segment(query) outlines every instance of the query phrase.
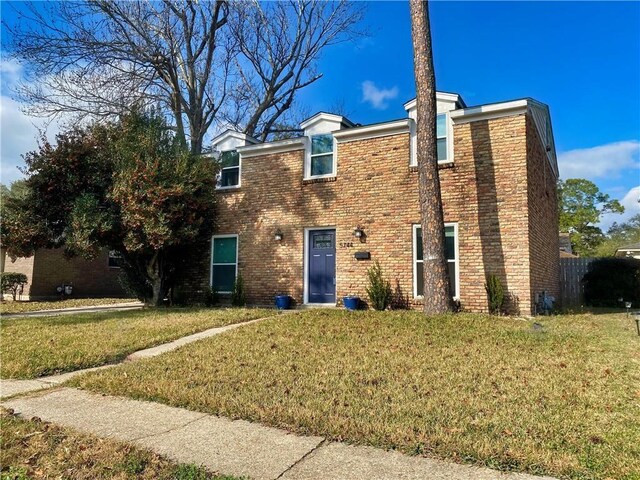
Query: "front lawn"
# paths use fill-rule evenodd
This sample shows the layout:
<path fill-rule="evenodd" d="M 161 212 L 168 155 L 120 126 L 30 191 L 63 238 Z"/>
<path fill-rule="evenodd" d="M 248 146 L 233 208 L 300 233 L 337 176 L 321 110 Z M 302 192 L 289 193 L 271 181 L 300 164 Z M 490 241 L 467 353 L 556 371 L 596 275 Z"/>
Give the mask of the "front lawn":
<path fill-rule="evenodd" d="M 192 465 L 176 464 L 148 451 L 137 448 L 125 443 L 95 437 L 40 421 L 24 420 L 9 414 L 3 410 L 0 417 L 0 454 L 1 478 L 15 480 L 36 478 L 95 479 L 141 479 L 190 480 L 234 480 L 234 477 L 213 475 L 202 468 Z"/>
<path fill-rule="evenodd" d="M 83 298 L 79 299 L 69 299 L 53 301 L 12 301 L 0 302 L 0 313 L 5 314 L 25 313 L 30 312 L 44 310 L 52 310 L 76 307 L 96 306 L 100 306 L 123 303 L 133 302 L 137 300 L 133 298 Z"/>
<path fill-rule="evenodd" d="M 365 444 L 503 469 L 576 478 L 640 478 L 640 342 L 632 320 L 622 315 L 580 315 L 542 318 L 543 330 L 534 329 L 531 321 L 466 314 L 426 318 L 415 312 L 354 312 L 316 310 L 274 319 L 194 344 L 160 357 L 74 378 L 70 384 L 103 393 L 147 399 L 210 413 L 251 420 L 305 434 L 321 434 L 332 439 Z"/>
<path fill-rule="evenodd" d="M 118 362 L 134 351 L 157 345 L 210 328 L 241 322 L 276 314 L 275 310 L 255 309 L 159 309 L 95 313 L 39 317 L 0 319 L 0 334 L 2 338 L 2 348 L 0 352 L 0 378 L 31 378 Z"/>

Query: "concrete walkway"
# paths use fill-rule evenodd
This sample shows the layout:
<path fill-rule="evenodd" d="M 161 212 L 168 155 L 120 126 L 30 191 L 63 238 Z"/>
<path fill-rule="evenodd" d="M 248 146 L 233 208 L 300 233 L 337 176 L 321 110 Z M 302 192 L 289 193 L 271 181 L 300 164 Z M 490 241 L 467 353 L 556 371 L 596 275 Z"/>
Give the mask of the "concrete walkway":
<path fill-rule="evenodd" d="M 2 314 L 2 318 L 34 317 L 35 316 L 49 316 L 75 314 L 100 312 L 119 311 L 139 309 L 145 305 L 142 302 L 136 301 L 111 304 L 90 306 L 72 307 L 58 309 L 40 310 L 36 311 L 15 313 L 13 314 Z"/>
<path fill-rule="evenodd" d="M 491 480 L 539 480 L 543 478 L 524 474 L 507 474 L 484 468 L 456 464 L 420 457 L 413 457 L 369 447 L 352 446 L 342 443 L 330 442 L 318 436 L 298 436 L 285 431 L 241 420 L 233 420 L 150 402 L 94 394 L 72 388 L 61 388 L 6 401 L 1 404 L 25 418 L 35 417 L 84 432 L 128 442 L 153 451 L 176 461 L 201 465 L 214 472 L 258 479 L 327 479 L 372 480 L 376 479 Z"/>
<path fill-rule="evenodd" d="M 7 398 L 16 395 L 35 391 L 56 386 L 64 382 L 77 375 L 92 371 L 109 368 L 116 366 L 119 363 L 114 363 L 103 366 L 73 371 L 62 374 L 27 380 L 11 379 L 0 379 L 0 398 Z M 274 315 L 239 323 L 218 327 L 211 328 L 207 330 L 183 337 L 167 343 L 135 352 L 126 357 L 125 361 L 135 361 L 140 359 L 153 357 L 166 353 L 193 342 L 213 336 L 244 326 L 271 318 L 279 313 L 274 313 Z"/>

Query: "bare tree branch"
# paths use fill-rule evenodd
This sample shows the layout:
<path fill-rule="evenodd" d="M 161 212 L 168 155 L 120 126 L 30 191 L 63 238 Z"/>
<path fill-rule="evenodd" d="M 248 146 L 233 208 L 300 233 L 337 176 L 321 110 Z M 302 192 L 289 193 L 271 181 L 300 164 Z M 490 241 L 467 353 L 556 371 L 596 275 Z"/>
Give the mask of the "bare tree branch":
<path fill-rule="evenodd" d="M 71 116 L 75 121 L 109 119 L 135 108 L 153 108 L 164 114 L 193 152 L 201 152 L 209 128 L 230 125 L 265 141 L 274 129 L 281 129 L 288 111 L 294 107 L 297 92 L 322 77 L 314 68 L 324 47 L 350 39 L 358 33 L 355 29 L 363 14 L 363 6 L 343 0 L 328 2 L 318 0 L 260 3 L 256 0 L 214 1 L 181 0 L 137 1 L 85 0 L 31 4 L 17 11 L 20 18 L 16 24 L 3 23 L 9 33 L 10 44 L 5 46 L 26 68 L 26 77 L 17 92 L 31 114 L 50 117 Z"/>

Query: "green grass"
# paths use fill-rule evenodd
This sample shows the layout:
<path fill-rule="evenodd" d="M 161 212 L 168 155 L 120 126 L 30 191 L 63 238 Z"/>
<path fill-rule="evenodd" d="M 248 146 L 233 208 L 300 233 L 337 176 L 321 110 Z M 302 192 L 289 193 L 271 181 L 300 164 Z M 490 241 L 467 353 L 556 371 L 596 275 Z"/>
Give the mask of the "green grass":
<path fill-rule="evenodd" d="M 0 462 L 1 468 L 0 479 L 5 480 L 26 480 L 32 478 L 99 479 L 218 480 L 234 480 L 235 477 L 213 475 L 201 467 L 185 464 L 176 464 L 154 453 L 134 447 L 128 444 L 79 433 L 71 429 L 59 427 L 45 422 L 21 419 L 2 410 L 0 418 Z"/>
<path fill-rule="evenodd" d="M 412 312 L 349 312 L 323 310 L 285 316 L 215 337 L 153 359 L 76 377 L 70 384 L 95 391 L 155 401 L 234 418 L 256 421 L 304 434 L 315 434 L 341 440 L 502 469 L 582 479 L 597 478 L 640 479 L 640 342 L 632 320 L 622 315 L 578 315 L 541 318 L 545 330 L 535 331 L 530 321 L 466 314 L 427 318 Z"/>
<path fill-rule="evenodd" d="M 113 363 L 121 360 L 134 351 L 157 345 L 210 328 L 236 323 L 275 314 L 275 310 L 255 309 L 165 309 L 161 308 L 119 312 L 110 312 L 38 317 L 0 319 L 0 333 L 2 340 L 0 374 L 0 378 L 32 378 Z"/>
<path fill-rule="evenodd" d="M 12 301 L 0 302 L 0 313 L 7 314 L 24 313 L 43 310 L 50 310 L 70 308 L 75 307 L 96 306 L 100 306 L 120 303 L 133 302 L 137 300 L 133 298 L 84 298 L 80 299 L 71 299 L 52 301 Z"/>

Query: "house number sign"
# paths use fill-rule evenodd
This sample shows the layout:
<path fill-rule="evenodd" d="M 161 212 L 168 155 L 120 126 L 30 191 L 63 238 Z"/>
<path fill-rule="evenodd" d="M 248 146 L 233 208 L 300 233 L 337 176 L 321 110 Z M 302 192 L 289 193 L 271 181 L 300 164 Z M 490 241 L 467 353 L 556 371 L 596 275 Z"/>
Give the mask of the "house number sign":
<path fill-rule="evenodd" d="M 340 242 L 340 244 L 339 244 L 341 248 L 350 248 L 354 246 L 354 243 L 352 242 Z"/>

